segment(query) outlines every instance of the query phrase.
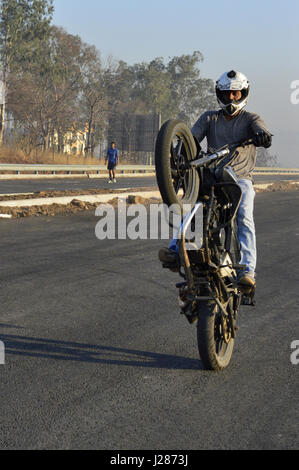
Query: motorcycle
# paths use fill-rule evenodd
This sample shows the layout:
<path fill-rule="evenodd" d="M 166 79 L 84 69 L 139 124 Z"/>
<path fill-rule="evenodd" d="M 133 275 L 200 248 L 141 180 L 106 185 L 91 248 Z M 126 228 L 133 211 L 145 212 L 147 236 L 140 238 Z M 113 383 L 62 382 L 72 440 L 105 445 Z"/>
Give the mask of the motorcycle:
<path fill-rule="evenodd" d="M 206 369 L 218 371 L 225 369 L 230 364 L 238 329 L 238 318 L 241 305 L 254 306 L 255 288 L 241 289 L 237 281 L 238 273 L 246 268 L 240 264 L 240 249 L 237 233 L 236 215 L 242 199 L 242 192 L 237 178 L 230 165 L 240 147 L 253 144 L 252 139 L 228 145 L 214 152 L 203 152 L 186 125 L 179 120 L 170 120 L 163 125 L 157 137 L 155 152 L 155 163 L 158 186 L 164 203 L 171 207 L 176 206 L 180 209 L 181 223 L 177 244 L 179 255 L 178 271 L 183 281 L 176 284 L 179 294 L 179 305 L 182 314 L 186 316 L 190 324 L 197 323 L 197 341 L 200 358 Z M 188 240 L 188 235 L 198 213 L 202 213 L 202 235 L 200 243 L 194 243 L 194 237 Z M 187 204 L 192 209 L 185 217 L 184 208 Z M 170 267 L 164 264 L 165 268 Z"/>

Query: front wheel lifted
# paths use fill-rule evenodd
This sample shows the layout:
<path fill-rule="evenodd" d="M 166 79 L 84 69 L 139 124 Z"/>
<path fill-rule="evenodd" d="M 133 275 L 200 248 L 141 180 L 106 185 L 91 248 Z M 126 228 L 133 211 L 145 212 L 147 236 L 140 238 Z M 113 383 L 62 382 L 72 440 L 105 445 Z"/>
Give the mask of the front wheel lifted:
<path fill-rule="evenodd" d="M 202 361 L 205 368 L 209 370 L 219 371 L 225 369 L 229 365 L 232 355 L 235 341 L 229 332 L 229 328 L 227 322 L 223 317 L 223 315 L 218 305 L 213 301 L 208 301 L 204 302 L 200 302 L 198 309 L 197 337 L 199 353 Z"/>
<path fill-rule="evenodd" d="M 196 143 L 188 126 L 179 120 L 171 120 L 164 123 L 158 135 L 155 150 L 155 161 L 157 181 L 162 197 L 164 203 L 170 206 L 176 204 L 182 209 L 185 204 L 191 205 L 192 208 L 197 201 L 200 187 L 200 179 L 197 170 L 190 167 L 190 162 L 196 157 L 197 151 Z"/>

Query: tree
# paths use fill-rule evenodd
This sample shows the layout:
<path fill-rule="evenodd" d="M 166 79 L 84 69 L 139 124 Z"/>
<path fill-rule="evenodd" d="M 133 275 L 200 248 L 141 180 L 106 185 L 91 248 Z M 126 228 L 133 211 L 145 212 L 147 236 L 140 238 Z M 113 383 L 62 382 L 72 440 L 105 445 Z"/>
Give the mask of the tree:
<path fill-rule="evenodd" d="M 161 57 L 155 59 L 149 63 L 136 64 L 130 67 L 126 63 L 121 62 L 121 82 L 127 84 L 127 90 L 126 103 L 130 103 L 130 108 L 135 107 L 140 113 L 141 109 L 145 114 L 153 113 L 161 114 L 163 121 L 170 118 L 178 118 L 190 124 L 203 112 L 208 109 L 212 109 L 217 106 L 214 85 L 211 79 L 202 79 L 199 66 L 203 60 L 203 56 L 199 51 L 195 51 L 193 54 L 174 57 L 166 64 Z"/>
<path fill-rule="evenodd" d="M 171 99 L 170 87 L 171 85 L 171 77 L 167 70 L 162 58 L 157 58 L 148 64 L 145 63 L 137 64 L 130 69 L 134 78 L 132 93 L 132 97 L 136 100 L 143 101 L 147 113 L 160 114 L 166 115 L 169 111 L 169 106 Z"/>
<path fill-rule="evenodd" d="M 50 33 L 50 23 L 52 19 L 53 9 L 52 0 L 1 0 L 0 23 L 0 54 L 3 94 L 3 101 L 0 108 L 0 143 L 2 143 L 4 135 L 6 115 L 6 97 L 9 78 L 10 74 L 21 67 L 25 70 L 30 68 L 34 58 L 42 56 L 41 44 Z"/>
<path fill-rule="evenodd" d="M 209 79 L 202 79 L 199 66 L 203 61 L 203 56 L 199 51 L 195 51 L 192 55 L 184 55 L 177 57 L 173 57 L 168 64 L 167 68 L 171 76 L 171 96 L 172 108 L 176 110 L 176 117 L 190 124 L 191 124 L 205 111 L 209 109 L 213 109 L 216 105 L 215 91 L 213 81 Z"/>
<path fill-rule="evenodd" d="M 105 71 L 103 70 L 98 51 L 94 47 L 86 46 L 85 55 L 86 53 L 86 66 L 82 73 L 81 82 L 80 99 L 79 104 L 81 112 L 80 116 L 80 120 L 86 127 L 86 144 L 85 153 L 88 154 L 90 152 L 93 157 L 94 151 L 97 141 L 102 137 L 101 129 L 104 127 L 107 120 L 107 96 L 105 78 Z"/>
<path fill-rule="evenodd" d="M 95 83 L 91 81 L 96 75 L 97 68 L 96 64 L 97 56 L 95 48 L 82 42 L 79 36 L 70 35 L 61 28 L 53 26 L 49 39 L 43 43 L 43 55 L 31 64 L 30 71 L 23 70 L 13 75 L 10 82 L 8 97 L 9 108 L 15 119 L 24 129 L 26 135 L 31 134 L 30 142 L 35 142 L 34 146 L 40 145 L 43 150 L 58 145 L 58 151 L 64 151 L 64 141 L 66 134 L 72 135 L 84 130 L 88 113 L 84 107 L 84 100 L 88 100 L 94 114 L 96 103 L 94 89 Z M 88 134 L 90 139 L 94 118 L 92 114 L 90 125 L 90 130 Z"/>
<path fill-rule="evenodd" d="M 257 159 L 256 166 L 259 167 L 279 167 L 278 158 L 275 154 L 275 156 L 271 155 L 267 149 L 263 148 L 258 148 L 257 153 Z"/>
<path fill-rule="evenodd" d="M 171 58 L 166 62 L 161 56 L 148 63 L 144 62 L 130 66 L 123 61 L 118 62 L 111 60 L 104 66 L 96 48 L 83 42 L 80 37 L 69 34 L 61 28 L 51 25 L 53 9 L 52 0 L 0 0 L 1 7 L 0 22 L 0 62 L 6 98 L 0 109 L 0 141 L 2 141 L 5 127 L 5 116 L 8 111 L 14 119 L 15 127 L 29 150 L 39 146 L 44 150 L 51 148 L 64 152 L 66 138 L 72 146 L 79 133 L 86 135 L 85 152 L 94 155 L 94 150 L 100 140 L 107 136 L 108 125 L 120 114 L 127 116 L 123 131 L 127 136 L 128 141 L 132 140 L 132 128 L 135 132 L 137 114 L 160 114 L 163 121 L 172 118 L 178 118 L 190 125 L 204 110 L 213 108 L 216 103 L 213 81 L 201 78 L 200 67 L 203 58 L 200 52 Z"/>

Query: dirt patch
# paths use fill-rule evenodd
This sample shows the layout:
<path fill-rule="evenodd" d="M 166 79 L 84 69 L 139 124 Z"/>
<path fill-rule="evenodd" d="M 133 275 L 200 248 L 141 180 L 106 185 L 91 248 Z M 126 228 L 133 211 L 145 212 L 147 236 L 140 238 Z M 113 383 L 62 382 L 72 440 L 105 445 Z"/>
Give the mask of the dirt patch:
<path fill-rule="evenodd" d="M 155 204 L 159 204 L 162 202 L 161 199 L 157 198 L 145 198 L 140 196 L 134 195 L 129 195 L 126 199 L 126 203 L 127 205 L 138 204 L 148 206 L 146 205 Z M 119 202 L 119 198 L 115 197 L 106 204 L 108 204 L 114 206 L 112 207 L 117 207 Z"/>
<path fill-rule="evenodd" d="M 284 181 L 286 182 L 281 181 L 283 182 L 276 182 L 263 189 L 257 188 L 256 191 L 261 193 L 266 192 L 279 192 L 277 191 L 283 192 L 298 191 L 299 189 L 299 183 L 295 183 Z"/>
<path fill-rule="evenodd" d="M 10 195 L 0 196 L 0 202 L 8 201 L 13 200 L 20 200 L 35 199 L 57 197 L 61 197 L 90 195 L 117 194 L 127 193 L 129 191 L 126 189 L 90 189 L 90 190 L 79 189 L 77 190 L 51 191 L 45 191 L 37 192 L 30 194 L 24 194 Z M 140 192 L 153 191 L 157 188 L 150 186 L 152 187 L 134 188 L 134 192 Z"/>
<path fill-rule="evenodd" d="M 4 207 L 0 206 L 0 214 L 4 214 L 11 215 L 12 218 L 36 217 L 41 216 L 51 217 L 58 215 L 65 215 L 76 214 L 87 211 L 94 211 L 98 207 L 100 203 L 90 203 L 75 199 L 73 199 L 70 203 L 65 205 L 59 204 L 45 205 L 41 205 L 26 207 Z M 156 198 L 149 198 L 147 199 L 139 196 L 131 195 L 126 200 L 127 205 L 134 204 L 144 204 L 142 205 L 156 204 L 162 202 Z M 106 203 L 116 208 L 117 207 L 119 200 L 116 196 Z"/>
<path fill-rule="evenodd" d="M 0 214 L 8 214 L 15 218 L 21 218 L 33 216 L 53 216 L 61 214 L 75 214 L 82 211 L 91 210 L 95 209 L 96 205 L 79 201 L 74 199 L 70 204 L 64 205 L 55 204 L 49 205 L 44 205 L 25 207 L 0 207 Z"/>

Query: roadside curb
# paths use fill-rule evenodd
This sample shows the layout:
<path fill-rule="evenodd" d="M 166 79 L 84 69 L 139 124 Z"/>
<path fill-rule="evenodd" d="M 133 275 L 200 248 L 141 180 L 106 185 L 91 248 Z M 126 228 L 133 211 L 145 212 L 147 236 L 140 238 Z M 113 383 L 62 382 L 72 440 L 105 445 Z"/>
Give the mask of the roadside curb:
<path fill-rule="evenodd" d="M 105 194 L 95 195 L 81 195 L 60 197 L 40 198 L 31 199 L 17 200 L 6 201 L 0 202 L 0 207 L 20 207 L 18 208 L 37 206 L 57 204 L 62 205 L 66 205 L 70 203 L 75 199 L 84 202 L 93 204 L 98 203 L 107 203 L 114 198 L 118 197 L 122 199 L 127 198 L 132 195 L 150 199 L 151 198 L 161 198 L 159 191 L 149 191 L 139 192 L 133 189 L 128 192 L 118 192 Z"/>
<path fill-rule="evenodd" d="M 95 174 L 64 174 L 58 175 L 46 174 L 19 174 L 21 175 L 13 174 L 4 174 L 0 175 L 0 180 L 26 180 L 59 179 L 108 179 L 109 175 L 104 173 L 99 175 Z M 126 178 L 139 178 L 156 177 L 155 173 L 125 173 L 123 174 L 117 174 L 117 179 Z"/>

